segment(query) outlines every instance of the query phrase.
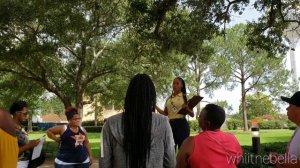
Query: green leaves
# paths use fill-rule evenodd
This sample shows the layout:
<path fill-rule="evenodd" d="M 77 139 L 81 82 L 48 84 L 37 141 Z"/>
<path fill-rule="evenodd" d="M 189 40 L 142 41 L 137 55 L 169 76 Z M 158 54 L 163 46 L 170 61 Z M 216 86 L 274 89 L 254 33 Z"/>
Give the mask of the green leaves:
<path fill-rule="evenodd" d="M 275 67 L 281 67 L 281 54 L 286 51 L 282 30 L 287 27 L 289 22 L 282 21 L 280 11 L 268 11 L 272 6 L 282 10 L 283 15 L 287 14 L 287 9 L 293 9 L 297 12 L 297 1 L 287 1 L 275 4 L 265 0 L 256 1 L 254 8 L 266 12 L 258 23 L 252 23 L 245 29 L 243 25 L 238 25 L 234 29 L 226 31 L 225 37 L 216 37 L 212 42 L 208 41 L 223 31 L 223 23 L 229 23 L 231 12 L 243 12 L 250 0 L 232 1 L 219 0 L 214 2 L 205 0 L 195 1 L 188 0 L 184 1 L 169 0 L 155 1 L 135 1 L 105 0 L 97 1 L 93 0 L 41 1 L 31 0 L 23 2 L 3 0 L 0 4 L 0 71 L 7 75 L 14 75 L 15 80 L 26 79 L 56 95 L 67 106 L 73 104 L 82 106 L 84 94 L 91 96 L 99 92 L 103 104 L 110 99 L 115 100 L 116 104 L 120 105 L 129 79 L 136 73 L 146 73 L 150 74 L 155 83 L 159 93 L 169 93 L 170 81 L 177 75 L 184 76 L 188 79 L 193 87 L 198 87 L 201 82 L 203 91 L 210 92 L 208 88 L 217 88 L 229 80 L 234 81 L 228 74 L 233 74 L 234 70 L 242 69 L 250 87 L 255 84 L 257 79 L 262 83 L 274 83 L 281 86 L 279 81 L 269 79 L 276 78 L 275 72 L 284 76 L 285 72 L 277 71 Z M 190 66 L 198 67 L 199 74 L 206 74 L 201 77 L 195 76 Z M 264 57 L 268 56 L 278 58 L 278 62 Z M 263 91 L 266 87 L 257 84 L 256 87 Z M 299 15 L 295 15 L 296 19 L 300 20 Z M 276 18 L 270 20 L 270 16 L 274 16 Z M 190 91 L 197 92 L 197 88 Z M 259 77 L 263 73 L 265 77 Z M 188 75 L 183 74 L 188 71 Z M 236 36 L 240 38 L 231 38 Z"/>
<path fill-rule="evenodd" d="M 253 119 L 260 116 L 267 115 L 273 115 L 277 113 L 277 112 L 274 107 L 271 99 L 266 95 L 259 93 L 254 93 L 256 94 L 246 96 L 246 104 L 248 112 L 247 115 L 248 119 L 252 120 Z M 241 107 L 240 109 L 240 113 L 242 114 Z"/>
<path fill-rule="evenodd" d="M 288 81 L 290 72 L 285 69 L 284 61 L 284 57 L 280 55 L 274 55 L 270 57 L 269 52 L 258 48 L 254 49 L 247 47 L 247 40 L 249 36 L 243 32 L 247 30 L 245 25 L 239 24 L 228 30 L 225 39 L 218 36 L 212 40 L 212 44 L 216 46 L 217 55 L 227 60 L 227 65 L 230 70 L 230 77 L 228 87 L 231 89 L 238 84 L 241 86 L 241 93 L 242 97 L 241 104 L 241 110 L 244 116 L 244 129 L 247 130 L 247 110 L 248 108 L 246 104 L 247 100 L 246 95 L 251 92 L 257 91 L 262 92 L 268 95 L 272 95 L 269 97 L 279 97 L 278 93 L 282 92 L 289 91 L 291 85 Z"/>

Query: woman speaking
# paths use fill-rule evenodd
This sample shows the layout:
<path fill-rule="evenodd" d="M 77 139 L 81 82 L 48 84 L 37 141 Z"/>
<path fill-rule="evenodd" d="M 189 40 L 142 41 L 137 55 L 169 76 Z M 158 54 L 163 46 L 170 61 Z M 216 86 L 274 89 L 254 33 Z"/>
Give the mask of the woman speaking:
<path fill-rule="evenodd" d="M 176 77 L 173 81 L 172 87 L 173 87 L 172 93 L 171 95 L 166 101 L 164 110 L 163 110 L 156 106 L 156 110 L 161 114 L 168 116 L 172 130 L 175 143 L 175 150 L 178 145 L 178 149 L 179 149 L 182 143 L 190 134 L 190 130 L 189 125 L 185 117 L 188 113 L 192 118 L 194 115 L 193 111 L 187 106 L 187 101 L 186 88 L 185 83 L 183 79 L 179 77 Z M 178 112 L 183 109 L 186 113 L 178 113 Z"/>

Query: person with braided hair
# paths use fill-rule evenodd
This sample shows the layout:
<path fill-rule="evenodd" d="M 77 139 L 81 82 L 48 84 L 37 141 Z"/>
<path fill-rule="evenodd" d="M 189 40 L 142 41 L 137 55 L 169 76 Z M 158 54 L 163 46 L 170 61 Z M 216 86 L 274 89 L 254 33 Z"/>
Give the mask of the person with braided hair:
<path fill-rule="evenodd" d="M 156 94 L 154 84 L 148 75 L 144 74 L 137 74 L 131 80 L 126 93 L 124 108 L 124 112 L 108 118 L 103 127 L 101 141 L 101 155 L 99 161 L 99 168 L 126 168 L 124 167 L 133 168 L 174 168 L 176 163 L 175 158 L 174 142 L 170 125 L 166 116 L 154 113 L 156 101 Z"/>
<path fill-rule="evenodd" d="M 164 110 L 160 109 L 157 105 L 156 110 L 161 114 L 168 116 L 169 120 L 172 130 L 174 138 L 175 144 L 175 150 L 177 146 L 179 150 L 182 143 L 190 134 L 190 130 L 189 125 L 185 117 L 187 115 L 191 115 L 189 116 L 194 117 L 194 113 L 193 113 L 192 109 L 189 108 L 187 104 L 187 97 L 185 81 L 180 77 L 176 77 L 173 81 L 172 85 L 173 89 L 171 96 L 170 95 L 166 101 Z M 178 112 L 182 109 L 184 109 L 186 113 L 184 114 L 179 114 Z"/>

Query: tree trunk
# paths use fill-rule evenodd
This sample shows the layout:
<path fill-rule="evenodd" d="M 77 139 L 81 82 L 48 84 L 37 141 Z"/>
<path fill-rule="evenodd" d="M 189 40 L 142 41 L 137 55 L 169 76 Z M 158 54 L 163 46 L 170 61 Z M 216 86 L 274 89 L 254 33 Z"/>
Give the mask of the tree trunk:
<path fill-rule="evenodd" d="M 80 115 L 82 121 L 83 119 L 83 101 L 80 101 L 76 103 L 76 107 L 78 108 L 78 112 Z"/>
<path fill-rule="evenodd" d="M 197 103 L 196 110 L 197 110 L 196 113 L 196 118 L 198 121 L 201 110 L 201 107 L 200 102 L 198 105 Z M 200 96 L 200 89 L 198 86 L 197 91 L 197 96 Z"/>
<path fill-rule="evenodd" d="M 194 72 L 197 74 L 196 78 L 197 84 L 196 93 L 197 91 L 197 96 L 200 96 L 201 89 L 201 85 L 200 87 L 201 83 L 202 74 L 203 70 L 202 72 L 199 66 L 198 69 L 196 68 L 197 70 Z M 197 108 L 196 115 L 196 119 L 198 120 L 199 118 L 201 107 L 200 103 L 195 107 Z"/>
<path fill-rule="evenodd" d="M 243 81 L 241 84 L 242 90 L 241 89 L 242 93 L 242 103 L 241 101 L 242 105 L 243 119 L 244 131 L 248 131 L 248 123 L 247 116 L 246 97 L 245 85 Z"/>
<path fill-rule="evenodd" d="M 66 108 L 70 106 L 71 106 L 71 104 L 70 99 L 66 98 L 61 98 L 59 97 L 63 103 L 65 108 Z"/>
<path fill-rule="evenodd" d="M 98 100 L 98 95 L 97 95 L 95 96 L 94 97 L 94 102 L 92 103 L 96 104 L 94 106 L 94 111 L 95 109 L 94 114 L 94 126 L 97 126 L 98 119 L 98 115 L 100 110 L 100 108 L 98 104 L 99 98 Z"/>
<path fill-rule="evenodd" d="M 196 77 L 197 83 L 197 91 L 196 89 L 197 93 L 197 96 L 200 96 L 201 89 L 201 85 L 200 87 L 201 83 L 202 72 L 199 67 L 198 72 L 199 70 L 198 75 L 197 79 Z M 201 104 L 199 103 L 196 107 L 196 120 L 200 121 L 199 120 L 199 118 L 201 111 Z M 201 132 L 202 130 L 199 124 L 198 126 L 198 131 Z"/>
<path fill-rule="evenodd" d="M 33 132 L 32 125 L 32 116 L 33 114 L 31 110 L 29 113 L 28 123 L 28 127 L 27 132 L 29 133 Z"/>
<path fill-rule="evenodd" d="M 97 116 L 99 108 L 97 102 L 97 98 L 93 100 L 95 101 L 94 104 L 95 102 L 94 115 L 94 126 L 97 126 L 98 116 L 98 114 Z"/>

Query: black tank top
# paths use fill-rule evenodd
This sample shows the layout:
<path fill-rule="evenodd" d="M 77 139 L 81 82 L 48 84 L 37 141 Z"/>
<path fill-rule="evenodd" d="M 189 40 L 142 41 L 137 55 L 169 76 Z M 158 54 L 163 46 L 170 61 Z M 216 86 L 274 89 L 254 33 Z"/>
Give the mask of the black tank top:
<path fill-rule="evenodd" d="M 57 157 L 59 160 L 68 163 L 83 163 L 88 157 L 88 155 L 86 147 L 84 144 L 86 134 L 84 132 L 81 128 L 82 127 L 78 127 L 79 132 L 75 133 L 72 131 L 71 131 L 69 126 L 68 125 L 66 130 L 61 137 L 61 142 L 59 151 Z"/>

